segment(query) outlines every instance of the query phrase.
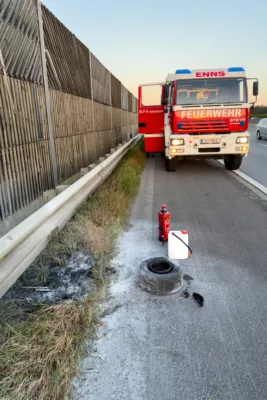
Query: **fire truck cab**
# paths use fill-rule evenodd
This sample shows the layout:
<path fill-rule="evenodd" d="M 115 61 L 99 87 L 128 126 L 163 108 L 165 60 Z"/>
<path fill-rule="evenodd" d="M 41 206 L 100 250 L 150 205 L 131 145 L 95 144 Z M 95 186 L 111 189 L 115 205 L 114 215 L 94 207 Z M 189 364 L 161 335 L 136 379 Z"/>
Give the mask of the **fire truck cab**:
<path fill-rule="evenodd" d="M 138 133 L 144 135 L 145 150 L 148 155 L 152 153 L 161 153 L 165 158 L 166 171 L 176 171 L 177 159 L 190 158 L 206 158 L 223 159 L 226 169 L 235 170 L 240 167 L 243 157 L 248 156 L 250 135 L 247 130 L 248 126 L 250 110 L 256 102 L 249 103 L 247 81 L 245 71 L 241 66 L 227 69 L 195 70 L 184 69 L 168 75 L 165 82 L 139 85 L 138 92 Z M 253 96 L 258 96 L 258 78 L 251 78 L 253 82 Z M 148 96 L 144 93 L 156 88 L 158 89 L 158 102 L 152 95 Z"/>

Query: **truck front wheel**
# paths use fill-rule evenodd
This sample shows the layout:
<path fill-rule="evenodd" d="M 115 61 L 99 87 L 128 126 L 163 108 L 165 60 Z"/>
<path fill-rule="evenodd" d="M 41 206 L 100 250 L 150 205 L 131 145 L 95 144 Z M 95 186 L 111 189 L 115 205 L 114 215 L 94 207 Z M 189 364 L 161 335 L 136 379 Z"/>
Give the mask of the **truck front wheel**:
<path fill-rule="evenodd" d="M 172 159 L 165 158 L 165 167 L 168 172 L 172 172 L 176 171 L 177 162 L 176 158 L 172 158 Z"/>
<path fill-rule="evenodd" d="M 233 155 L 226 159 L 224 160 L 225 168 L 228 170 L 238 170 L 241 165 L 243 156 Z"/>

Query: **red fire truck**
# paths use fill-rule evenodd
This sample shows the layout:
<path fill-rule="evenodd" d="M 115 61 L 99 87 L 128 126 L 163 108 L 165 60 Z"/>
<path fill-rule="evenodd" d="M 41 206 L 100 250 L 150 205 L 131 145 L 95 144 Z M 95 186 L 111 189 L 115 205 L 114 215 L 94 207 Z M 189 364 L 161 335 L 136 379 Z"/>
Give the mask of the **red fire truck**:
<path fill-rule="evenodd" d="M 245 71 L 242 67 L 234 67 L 226 69 L 198 70 L 176 70 L 175 74 L 169 74 L 165 82 L 139 85 L 138 98 L 138 127 L 139 133 L 144 135 L 145 150 L 148 155 L 152 153 L 161 153 L 165 158 L 166 171 L 176 171 L 177 159 L 190 158 L 206 158 L 223 159 L 226 169 L 235 170 L 240 167 L 243 157 L 247 156 L 249 149 L 249 139 L 248 124 L 251 107 L 254 107 L 255 102 L 249 104 L 247 82 L 249 78 L 246 78 Z M 156 86 L 159 88 L 159 97 L 158 104 L 146 105 L 144 91 Z M 258 96 L 258 78 L 250 78 L 253 82 L 253 96 Z"/>

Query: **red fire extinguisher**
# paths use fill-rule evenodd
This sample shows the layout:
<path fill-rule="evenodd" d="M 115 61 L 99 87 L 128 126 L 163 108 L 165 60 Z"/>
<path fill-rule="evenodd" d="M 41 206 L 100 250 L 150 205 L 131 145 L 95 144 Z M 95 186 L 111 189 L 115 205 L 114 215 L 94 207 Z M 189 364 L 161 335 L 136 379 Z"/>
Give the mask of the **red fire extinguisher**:
<path fill-rule="evenodd" d="M 168 236 L 170 229 L 170 214 L 167 210 L 167 206 L 166 205 L 162 205 L 161 209 L 158 214 L 159 232 L 159 241 L 162 241 L 163 243 L 168 241 Z"/>

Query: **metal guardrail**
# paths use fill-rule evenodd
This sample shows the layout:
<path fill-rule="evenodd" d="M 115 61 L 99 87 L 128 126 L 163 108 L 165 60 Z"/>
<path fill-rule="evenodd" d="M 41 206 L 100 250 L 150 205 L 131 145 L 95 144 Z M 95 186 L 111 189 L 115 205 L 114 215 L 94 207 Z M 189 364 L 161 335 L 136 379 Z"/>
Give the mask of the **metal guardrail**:
<path fill-rule="evenodd" d="M 77 209 L 104 181 L 112 172 L 134 142 L 141 137 L 137 135 L 109 156 L 101 163 L 97 165 L 89 172 L 58 195 L 41 208 L 10 231 L 0 239 L 0 299 L 31 264 L 44 249 L 50 241 L 51 235 L 56 229 L 62 229 L 75 213 Z"/>

